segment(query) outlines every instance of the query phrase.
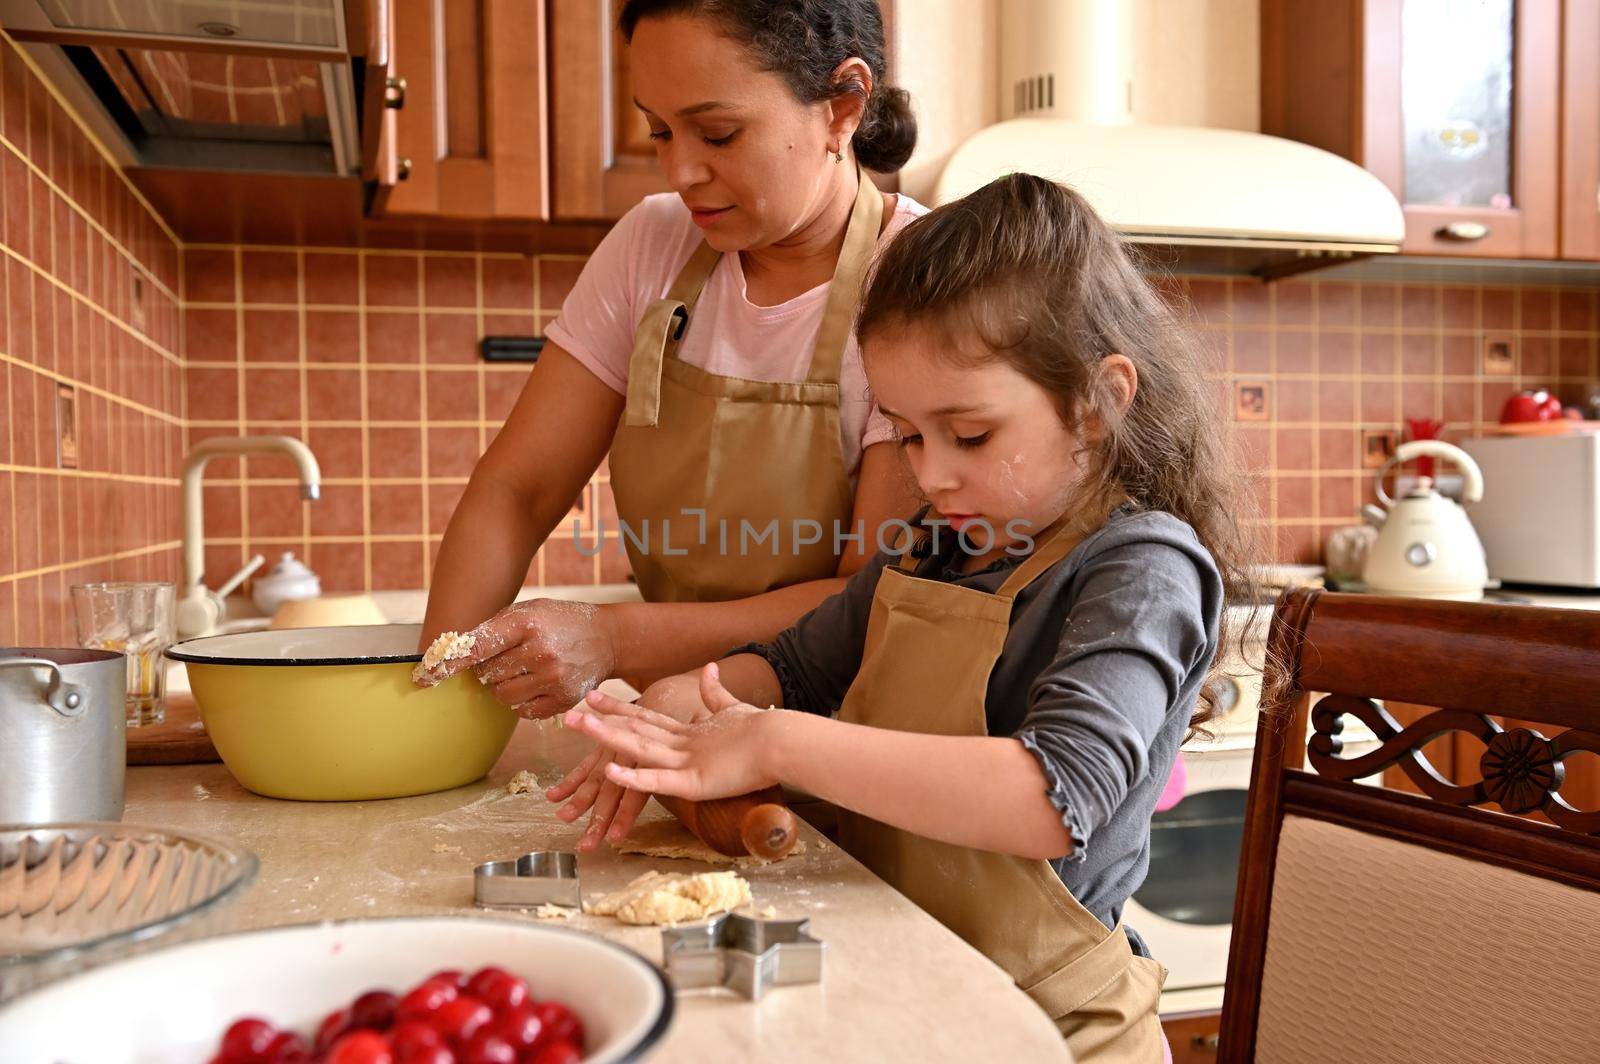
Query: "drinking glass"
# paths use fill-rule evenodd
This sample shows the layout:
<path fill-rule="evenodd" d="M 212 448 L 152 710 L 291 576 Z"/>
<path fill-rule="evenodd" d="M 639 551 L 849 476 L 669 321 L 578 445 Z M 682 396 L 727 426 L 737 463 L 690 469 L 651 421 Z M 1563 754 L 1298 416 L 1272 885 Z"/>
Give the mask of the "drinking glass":
<path fill-rule="evenodd" d="M 175 612 L 175 584 L 168 582 L 99 582 L 71 587 L 79 645 L 85 648 L 113 650 L 124 653 L 127 660 L 126 724 L 131 727 L 161 723 L 164 719 L 164 651 L 174 640 Z"/>

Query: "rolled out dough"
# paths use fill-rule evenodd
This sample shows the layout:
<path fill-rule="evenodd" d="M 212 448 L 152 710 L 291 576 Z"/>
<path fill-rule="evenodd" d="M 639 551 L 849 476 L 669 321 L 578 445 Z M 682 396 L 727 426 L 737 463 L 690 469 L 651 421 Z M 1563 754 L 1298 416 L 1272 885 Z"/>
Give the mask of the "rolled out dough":
<path fill-rule="evenodd" d="M 651 871 L 642 875 L 620 890 L 584 902 L 584 911 L 594 915 L 611 916 L 624 923 L 639 925 L 673 925 L 696 921 L 752 903 L 750 885 L 733 871 L 687 874 L 667 874 Z"/>
<path fill-rule="evenodd" d="M 732 857 L 718 852 L 697 838 L 675 818 L 669 817 L 636 824 L 626 839 L 611 844 L 616 852 L 654 857 L 691 860 L 714 864 L 731 865 L 741 868 L 759 867 L 776 863 L 805 852 L 806 846 L 804 840 L 797 840 L 790 853 L 776 862 L 753 856 Z"/>

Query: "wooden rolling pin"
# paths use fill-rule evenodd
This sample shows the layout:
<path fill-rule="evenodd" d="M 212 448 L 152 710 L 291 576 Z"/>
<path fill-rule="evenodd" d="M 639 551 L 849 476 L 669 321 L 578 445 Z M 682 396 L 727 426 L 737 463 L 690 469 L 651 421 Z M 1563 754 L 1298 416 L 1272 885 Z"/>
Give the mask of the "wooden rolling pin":
<path fill-rule="evenodd" d="M 780 787 L 771 788 L 738 796 L 706 801 L 694 801 L 656 794 L 656 799 L 676 817 L 694 835 L 717 852 L 732 857 L 754 856 L 768 861 L 782 858 L 792 850 L 797 839 L 796 818 L 786 804 Z"/>

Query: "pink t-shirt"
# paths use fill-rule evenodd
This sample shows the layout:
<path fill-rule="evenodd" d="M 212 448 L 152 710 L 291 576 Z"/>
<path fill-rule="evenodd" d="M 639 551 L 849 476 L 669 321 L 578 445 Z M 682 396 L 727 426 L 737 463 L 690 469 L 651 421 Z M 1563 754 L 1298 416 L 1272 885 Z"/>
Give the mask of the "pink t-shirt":
<path fill-rule="evenodd" d="M 703 237 L 678 195 L 667 193 L 648 196 L 620 219 L 586 263 L 558 318 L 546 330 L 549 340 L 565 349 L 607 385 L 625 395 L 635 329 L 650 303 L 664 297 Z M 749 302 L 739 255 L 726 253 L 719 259 L 694 309 L 694 319 L 678 352 L 687 363 L 719 375 L 772 382 L 805 380 L 829 292 L 826 283 L 779 305 L 764 307 Z M 865 447 L 893 438 L 892 426 L 878 411 L 863 370 L 858 345 L 852 335 L 844 353 L 840 373 L 840 417 L 844 466 L 853 478 Z M 891 220 L 879 240 L 880 249 L 901 228 L 928 209 L 900 194 Z"/>

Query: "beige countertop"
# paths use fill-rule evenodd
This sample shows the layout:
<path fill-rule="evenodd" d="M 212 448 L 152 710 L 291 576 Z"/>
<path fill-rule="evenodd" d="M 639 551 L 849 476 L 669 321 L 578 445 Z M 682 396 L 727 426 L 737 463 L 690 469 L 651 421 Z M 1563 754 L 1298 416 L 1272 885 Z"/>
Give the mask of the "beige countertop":
<path fill-rule="evenodd" d="M 721 991 L 680 995 L 672 1029 L 649 1059 L 658 1062 L 878 1060 L 915 1056 L 924 1060 L 1068 1059 L 1056 1029 L 1003 972 L 818 833 L 803 824 L 807 852 L 778 865 L 746 872 L 758 905 L 773 905 L 782 917 L 810 917 L 812 933 L 828 944 L 821 985 L 779 988 L 757 1005 Z M 474 865 L 535 850 L 573 848 L 582 826 L 564 824 L 541 795 L 508 795 L 504 785 L 519 769 L 530 769 L 547 785 L 578 759 L 588 742 L 549 723 L 521 723 L 506 753 L 484 781 L 448 792 L 399 800 L 350 803 L 295 803 L 261 798 L 242 789 L 221 764 L 129 769 L 125 820 L 230 836 L 257 853 L 262 865 L 256 882 L 234 908 L 236 929 L 335 919 L 422 914 L 483 915 L 472 903 Z M 618 888 L 646 870 L 693 871 L 707 867 L 690 862 L 618 855 L 606 849 L 578 859 L 585 895 Z M 557 924 L 600 934 L 661 963 L 660 930 L 625 926 L 608 918 L 581 915 Z M 666 816 L 653 802 L 645 815 Z"/>

